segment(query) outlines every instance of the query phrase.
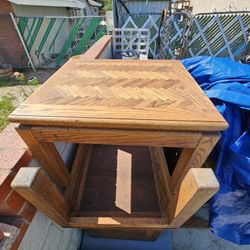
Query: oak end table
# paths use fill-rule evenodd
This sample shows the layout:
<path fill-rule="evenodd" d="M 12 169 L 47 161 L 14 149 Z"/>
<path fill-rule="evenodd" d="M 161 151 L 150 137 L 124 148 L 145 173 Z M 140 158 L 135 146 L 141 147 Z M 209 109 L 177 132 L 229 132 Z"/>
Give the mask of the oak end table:
<path fill-rule="evenodd" d="M 17 130 L 42 167 L 41 169 L 31 168 L 22 171 L 12 184 L 13 188 L 28 200 L 62 226 L 95 229 L 147 230 L 148 235 L 151 229 L 160 231 L 165 228 L 173 228 L 181 226 L 192 214 L 218 190 L 218 182 L 210 169 L 202 169 L 201 167 L 220 137 L 220 131 L 227 129 L 227 123 L 185 68 L 180 61 L 156 60 L 137 61 L 133 60 L 99 60 L 87 61 L 71 59 L 10 115 L 10 121 L 20 123 Z M 117 199 L 108 212 L 98 211 L 98 207 L 87 203 L 83 206 L 82 198 L 91 200 L 96 193 L 90 180 L 97 180 L 102 189 L 111 190 L 107 182 L 103 183 L 101 175 L 112 183 L 114 173 L 117 179 L 113 186 L 125 185 L 120 201 L 123 207 L 126 199 L 143 203 L 142 198 L 143 194 L 142 187 L 147 190 L 145 197 L 151 192 L 155 192 L 158 198 L 160 214 L 156 212 L 153 202 L 145 203 L 144 209 L 141 204 L 126 216 L 123 211 L 117 211 Z M 55 146 L 55 142 L 74 143 L 80 144 L 71 170 L 66 167 Z M 182 148 L 180 156 L 172 174 L 170 176 L 163 148 Z M 141 190 L 139 194 L 134 190 L 136 198 L 127 197 L 127 191 L 132 184 L 125 178 L 129 178 L 128 173 L 137 175 L 136 185 Z M 122 174 L 108 170 L 110 164 L 105 164 L 112 159 L 119 162 Z M 134 172 L 125 166 L 130 162 L 141 166 Z M 78 207 L 91 206 L 84 214 Z M 84 192 L 85 181 L 88 185 L 91 194 Z M 151 183 L 151 178 L 155 184 L 155 191 L 147 183 Z M 98 175 L 102 168 L 101 163 L 108 169 Z M 145 177 L 146 183 L 142 184 L 140 180 Z M 64 187 L 63 194 L 58 187 Z M 120 153 L 114 156 L 111 152 Z M 153 178 L 149 177 L 152 170 Z M 137 157 L 134 161 L 130 157 Z M 153 165 L 153 169 L 146 165 Z M 88 170 L 92 176 L 88 177 Z M 25 178 L 30 180 L 24 183 Z"/>

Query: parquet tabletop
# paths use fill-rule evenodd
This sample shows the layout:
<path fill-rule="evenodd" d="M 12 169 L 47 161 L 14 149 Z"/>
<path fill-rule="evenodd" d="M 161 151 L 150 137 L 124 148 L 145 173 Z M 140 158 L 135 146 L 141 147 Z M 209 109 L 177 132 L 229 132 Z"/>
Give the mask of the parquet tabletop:
<path fill-rule="evenodd" d="M 225 129 L 228 125 L 211 102 L 179 61 L 157 60 L 101 60 L 85 61 L 73 59 L 68 62 L 11 114 L 10 121 L 17 122 L 22 124 L 55 126 L 76 127 L 116 128 L 137 129 L 171 130 L 180 131 L 216 131 Z"/>

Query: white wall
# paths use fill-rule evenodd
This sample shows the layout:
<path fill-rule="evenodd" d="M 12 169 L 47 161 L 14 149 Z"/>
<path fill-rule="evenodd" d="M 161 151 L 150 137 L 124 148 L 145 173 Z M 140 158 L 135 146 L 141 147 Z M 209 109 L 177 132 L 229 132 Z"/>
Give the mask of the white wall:
<path fill-rule="evenodd" d="M 37 66 L 44 63 L 43 57 L 47 60 L 50 58 L 52 54 L 58 54 L 61 50 L 67 38 L 68 38 L 69 32 L 73 23 L 71 21 L 65 20 L 59 34 L 56 39 L 55 45 L 51 51 L 49 51 L 49 48 L 63 20 L 64 19 L 58 18 L 53 25 L 53 27 L 48 36 L 40 54 L 39 59 L 36 52 L 39 47 L 39 45 L 51 19 L 44 18 L 31 51 L 30 52 L 33 62 Z M 55 7 L 37 6 L 33 6 L 17 5 L 13 4 L 14 11 L 16 16 L 42 17 L 51 16 L 69 16 L 71 12 L 64 7 Z M 98 14 L 93 7 L 88 5 L 86 1 L 86 7 L 87 15 L 98 15 Z M 30 18 L 28 22 L 28 27 L 25 32 L 24 36 L 26 39 L 29 35 L 29 32 L 32 28 L 33 20 L 35 19 Z M 30 43 L 28 39 L 27 44 Z M 37 20 L 35 24 L 37 24 Z"/>
<path fill-rule="evenodd" d="M 194 13 L 207 12 L 212 12 L 216 9 L 218 11 L 229 11 L 231 8 L 231 11 L 239 11 L 246 10 L 250 11 L 250 0 L 209 0 L 211 1 L 205 0 L 207 1 L 201 0 L 191 0 L 191 4 L 193 5 L 193 11 Z"/>
<path fill-rule="evenodd" d="M 162 13 L 162 10 L 169 7 L 169 2 L 168 0 L 162 1 L 152 1 L 148 0 L 148 4 L 146 1 L 147 0 L 138 0 L 136 1 L 129 1 L 125 2 L 126 5 L 131 13 L 154 13 L 154 12 L 158 13 Z"/>
<path fill-rule="evenodd" d="M 99 14 L 98 8 L 91 6 L 87 3 L 86 4 L 86 10 L 87 16 L 98 16 Z"/>
<path fill-rule="evenodd" d="M 51 44 L 56 33 L 63 19 L 58 19 L 56 20 L 43 48 L 39 58 L 36 55 L 36 51 L 38 48 L 44 33 L 50 20 L 45 18 L 43 21 L 38 33 L 34 44 L 30 53 L 34 64 L 37 66 L 43 62 L 41 55 L 43 54 L 46 59 L 50 57 L 49 50 L 50 44 Z M 14 11 L 16 16 L 44 17 L 45 16 L 66 16 L 68 15 L 66 7 L 55 7 L 33 6 L 17 5 L 13 4 Z M 59 53 L 63 45 L 67 38 L 69 29 L 66 24 L 66 22 L 62 29 L 56 40 L 56 41 L 53 53 Z M 29 30 L 32 28 L 33 19 L 31 17 L 27 23 Z M 27 28 L 23 37 L 27 38 L 29 32 Z M 27 45 L 29 42 L 27 40 Z"/>
<path fill-rule="evenodd" d="M 56 7 L 32 6 L 20 5 L 12 4 L 13 7 L 16 15 L 19 16 L 67 16 L 67 12 L 66 8 L 62 7 Z"/>

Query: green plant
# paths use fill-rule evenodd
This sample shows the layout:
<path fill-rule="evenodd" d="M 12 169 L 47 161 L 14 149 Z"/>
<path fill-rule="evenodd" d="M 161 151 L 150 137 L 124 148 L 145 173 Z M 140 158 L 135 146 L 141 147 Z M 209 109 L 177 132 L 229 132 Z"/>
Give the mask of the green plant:
<path fill-rule="evenodd" d="M 112 0 L 103 0 L 99 1 L 103 4 L 103 10 L 106 11 L 112 10 Z"/>
<path fill-rule="evenodd" d="M 0 79 L 0 88 L 1 86 L 5 86 L 9 85 L 9 84 L 11 80 L 9 79 Z"/>
<path fill-rule="evenodd" d="M 0 133 L 8 124 L 8 117 L 10 113 L 14 110 L 14 106 L 13 106 L 12 102 L 16 97 L 10 94 L 6 94 L 8 95 L 3 96 L 1 100 L 0 101 Z"/>

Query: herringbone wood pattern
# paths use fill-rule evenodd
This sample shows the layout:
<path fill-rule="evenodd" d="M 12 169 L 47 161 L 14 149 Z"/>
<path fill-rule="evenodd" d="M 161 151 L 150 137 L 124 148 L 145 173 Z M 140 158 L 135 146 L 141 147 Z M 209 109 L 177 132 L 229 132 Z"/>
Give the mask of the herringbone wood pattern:
<path fill-rule="evenodd" d="M 35 120 L 47 124 L 58 122 L 58 125 L 67 124 L 67 119 L 70 126 L 96 126 L 115 127 L 126 123 L 128 128 L 145 127 L 157 129 L 157 127 L 160 123 L 161 128 L 170 129 L 180 128 L 183 130 L 189 130 L 193 125 L 195 129 L 208 130 L 216 130 L 224 128 L 226 124 L 211 102 L 205 95 L 179 61 L 159 61 L 97 60 L 88 62 L 79 60 L 71 60 L 54 75 L 34 94 L 20 107 L 12 114 L 11 119 L 16 121 L 23 122 L 28 120 L 31 124 Z"/>

